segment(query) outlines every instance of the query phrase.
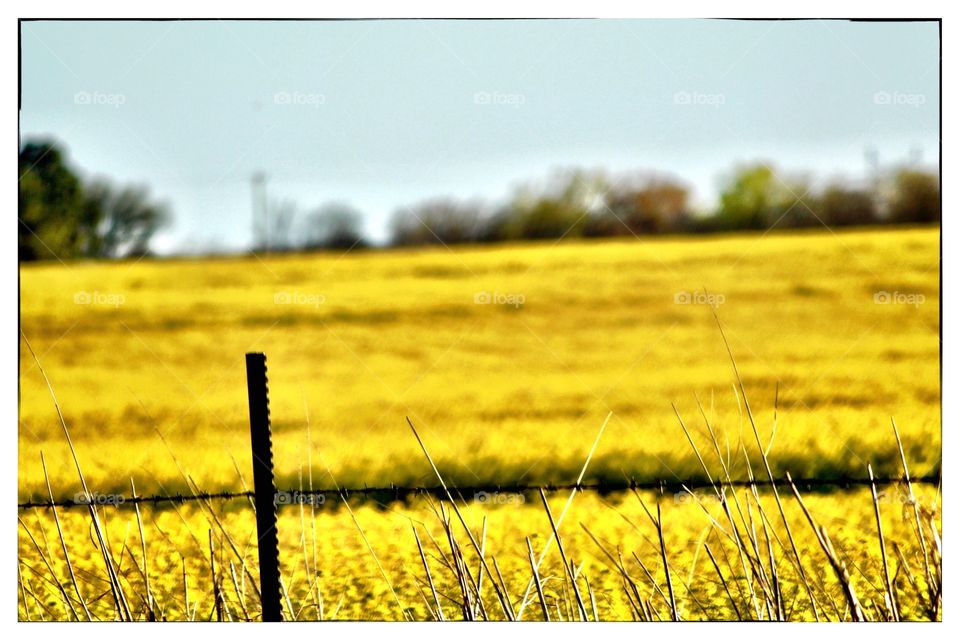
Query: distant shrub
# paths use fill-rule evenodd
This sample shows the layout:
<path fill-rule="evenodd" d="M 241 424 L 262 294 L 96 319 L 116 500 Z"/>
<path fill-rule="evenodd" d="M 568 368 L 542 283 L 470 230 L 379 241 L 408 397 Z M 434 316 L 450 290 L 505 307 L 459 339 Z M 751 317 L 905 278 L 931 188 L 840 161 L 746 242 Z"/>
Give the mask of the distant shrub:
<path fill-rule="evenodd" d="M 834 184 L 827 187 L 813 202 L 813 210 L 824 223 L 830 226 L 866 225 L 876 223 L 878 219 L 876 199 L 873 193 L 862 190 L 851 189 L 839 184 Z"/>
<path fill-rule="evenodd" d="M 893 195 L 890 202 L 888 215 L 890 222 L 905 223 L 927 223 L 940 221 L 941 217 L 940 194 L 940 182 L 938 174 L 909 169 L 902 169 L 895 175 L 893 182 Z"/>

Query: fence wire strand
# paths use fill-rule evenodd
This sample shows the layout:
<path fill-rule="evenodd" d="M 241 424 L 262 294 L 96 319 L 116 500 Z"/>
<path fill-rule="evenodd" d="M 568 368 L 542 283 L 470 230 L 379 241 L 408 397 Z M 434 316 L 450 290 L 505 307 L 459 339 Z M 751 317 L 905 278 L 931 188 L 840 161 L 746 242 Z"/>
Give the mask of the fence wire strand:
<path fill-rule="evenodd" d="M 534 493 L 542 489 L 547 492 L 561 490 L 576 490 L 602 493 L 613 493 L 631 490 L 658 490 L 664 493 L 681 494 L 714 486 L 704 480 L 691 480 L 690 482 L 664 481 L 612 483 L 552 484 L 475 485 L 449 488 L 458 497 L 498 494 L 519 494 Z M 91 503 L 98 506 L 115 506 L 164 503 L 179 504 L 197 501 L 228 500 L 254 497 L 254 491 L 223 491 L 180 494 L 127 496 L 118 494 L 92 494 L 89 502 L 79 495 L 74 499 L 27 501 L 18 503 L 18 509 L 86 506 Z M 398 500 L 419 495 L 446 497 L 443 487 L 437 486 L 391 486 L 310 490 L 298 488 L 277 490 L 276 506 L 295 505 L 305 503 L 312 498 L 332 496 L 370 496 Z M 834 479 L 794 478 L 793 482 L 800 488 L 828 490 L 870 486 L 870 478 L 840 478 Z M 728 483 L 736 487 L 764 489 L 767 483 L 745 480 Z M 878 485 L 893 485 L 904 481 L 904 477 L 878 477 L 873 480 Z M 938 484 L 941 479 L 939 475 L 911 478 L 913 483 Z"/>

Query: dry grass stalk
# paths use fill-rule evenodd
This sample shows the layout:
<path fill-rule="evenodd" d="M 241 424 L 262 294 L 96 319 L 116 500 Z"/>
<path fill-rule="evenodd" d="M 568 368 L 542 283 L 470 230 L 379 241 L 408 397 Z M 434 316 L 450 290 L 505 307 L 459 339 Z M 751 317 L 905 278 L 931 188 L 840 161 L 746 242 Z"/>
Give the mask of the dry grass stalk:
<path fill-rule="evenodd" d="M 940 585 L 939 580 L 935 580 L 931 570 L 926 539 L 921 522 L 920 509 L 913 489 L 905 454 L 899 432 L 895 420 L 891 417 L 891 422 L 898 447 L 908 493 L 908 498 L 913 510 L 916 533 L 922 556 L 929 600 L 928 614 L 932 620 L 936 620 L 940 606 Z"/>
<path fill-rule="evenodd" d="M 737 382 L 754 436 L 763 461 L 765 470 L 788 537 L 796 564 L 795 565 L 799 578 L 804 585 L 815 617 L 819 622 L 820 618 L 816 601 L 802 565 L 802 560 L 781 502 L 769 461 L 762 444 L 758 430 L 735 359 L 718 317 L 715 309 L 713 309 L 714 317 L 716 321 L 733 367 Z"/>
<path fill-rule="evenodd" d="M 443 489 L 468 538 L 479 557 L 482 565 L 488 573 L 491 573 L 484 557 L 480 546 L 466 522 L 442 476 L 410 419 L 407 416 L 406 420 Z M 508 619 L 512 619 L 512 608 L 507 604 L 507 600 L 505 594 L 501 592 L 498 586 L 494 582 L 494 589 L 504 614 Z M 517 620 L 520 614 L 518 612 Z"/>
<path fill-rule="evenodd" d="M 550 617 L 549 612 L 544 595 L 538 570 L 534 557 L 534 553 L 530 539 L 527 537 L 525 538 L 528 550 L 528 557 L 535 586 L 544 621 L 550 622 Z"/>
<path fill-rule="evenodd" d="M 92 621 L 91 614 L 80 589 L 66 543 L 65 538 L 59 517 L 56 505 L 51 507 L 65 561 L 74 591 L 83 610 L 88 621 Z M 52 489 L 42 450 L 40 454 L 41 460 L 41 464 L 48 493 L 51 505 L 54 501 Z"/>
<path fill-rule="evenodd" d="M 877 526 L 878 540 L 881 553 L 881 559 L 886 593 L 885 598 L 887 605 L 890 619 L 896 622 L 900 620 L 895 594 L 889 571 L 889 567 L 887 557 L 878 497 L 873 473 L 872 466 L 868 464 L 868 473 L 870 480 L 871 492 Z"/>
<path fill-rule="evenodd" d="M 868 621 L 861 605 L 845 563 L 836 552 L 825 528 L 817 524 L 804 502 L 789 473 L 787 473 L 787 482 L 803 512 L 815 533 L 818 540 L 842 588 L 850 614 L 854 621 Z"/>
<path fill-rule="evenodd" d="M 569 583 L 575 597 L 581 621 L 588 621 L 585 605 L 576 582 L 576 577 L 573 572 L 572 566 L 565 553 L 561 537 L 559 533 L 547 500 L 544 490 L 541 488 L 539 492 L 554 537 L 557 541 L 558 550 L 565 569 L 565 574 L 569 579 Z"/>
<path fill-rule="evenodd" d="M 434 602 L 436 616 L 439 621 L 444 621 L 445 619 L 442 606 L 440 602 L 426 556 L 424 553 L 420 539 L 415 526 L 412 526 L 412 528 L 421 560 Z"/>
<path fill-rule="evenodd" d="M 104 534 L 92 495 L 88 488 L 60 406 L 50 380 L 25 335 L 21 330 L 21 335 L 43 378 L 53 401 L 59 421 L 74 462 L 91 518 L 93 527 L 106 568 L 117 613 L 121 620 L 133 620 L 125 598 L 108 549 L 104 541 Z"/>

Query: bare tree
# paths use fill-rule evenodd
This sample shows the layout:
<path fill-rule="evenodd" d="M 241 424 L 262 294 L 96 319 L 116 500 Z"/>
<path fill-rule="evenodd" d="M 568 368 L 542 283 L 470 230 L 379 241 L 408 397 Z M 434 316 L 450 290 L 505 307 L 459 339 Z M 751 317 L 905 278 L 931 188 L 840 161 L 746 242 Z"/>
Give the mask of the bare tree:
<path fill-rule="evenodd" d="M 474 201 L 460 202 L 450 198 L 440 198 L 423 202 L 410 207 L 404 207 L 395 212 L 390 222 L 391 242 L 395 245 L 449 244 L 475 242 L 481 239 L 484 217 L 482 204 Z"/>

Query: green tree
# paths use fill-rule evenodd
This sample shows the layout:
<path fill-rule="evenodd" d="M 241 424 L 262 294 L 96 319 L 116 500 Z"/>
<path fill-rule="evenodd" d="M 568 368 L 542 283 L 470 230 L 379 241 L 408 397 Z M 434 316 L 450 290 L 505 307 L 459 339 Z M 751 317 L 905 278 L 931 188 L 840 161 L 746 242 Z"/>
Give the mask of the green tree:
<path fill-rule="evenodd" d="M 576 171 L 566 174 L 557 174 L 551 187 L 538 194 L 532 188 L 518 191 L 512 205 L 513 213 L 505 228 L 506 235 L 510 238 L 540 239 L 582 236 L 592 215 L 602 208 L 602 196 L 606 189 L 607 183 L 604 176 L 583 171 Z"/>
<path fill-rule="evenodd" d="M 763 163 L 738 169 L 728 182 L 721 194 L 719 215 L 721 226 L 733 229 L 765 229 L 774 224 L 781 224 L 785 226 L 796 226 L 809 223 L 816 220 L 799 200 L 806 191 L 806 187 L 798 180 L 791 180 L 792 184 L 788 184 L 778 177 L 770 167 Z"/>
<path fill-rule="evenodd" d="M 25 144 L 19 152 L 19 220 L 18 241 L 20 260 L 25 261 L 43 259 L 69 259 L 82 254 L 85 248 L 84 243 L 96 221 L 87 219 L 89 214 L 83 207 L 83 189 L 79 178 L 66 164 L 63 153 L 53 142 L 37 141 Z"/>

